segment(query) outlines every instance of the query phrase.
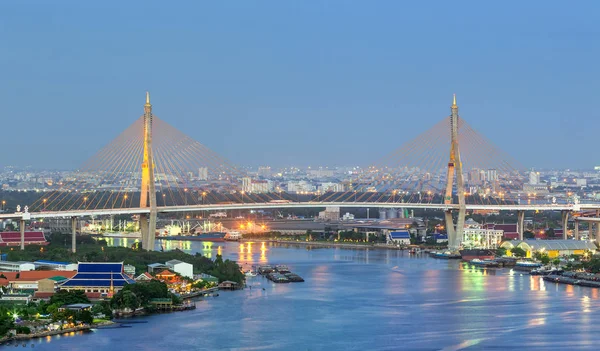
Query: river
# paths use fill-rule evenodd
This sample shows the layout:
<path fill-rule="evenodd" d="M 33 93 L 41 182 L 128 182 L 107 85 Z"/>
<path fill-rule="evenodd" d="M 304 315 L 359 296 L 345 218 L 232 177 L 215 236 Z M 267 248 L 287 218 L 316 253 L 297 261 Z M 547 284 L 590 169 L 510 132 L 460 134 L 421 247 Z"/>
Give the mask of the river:
<path fill-rule="evenodd" d="M 58 336 L 28 341 L 26 346 L 38 350 L 83 350 L 105 351 L 128 350 L 220 350 L 463 350 L 517 349 L 521 350 L 596 349 L 600 339 L 600 334 L 595 334 L 600 322 L 598 289 L 545 283 L 539 278 L 505 269 L 472 268 L 453 260 L 438 260 L 424 256 L 412 256 L 402 251 L 371 249 L 309 248 L 302 246 L 253 243 L 249 246 L 234 243 L 170 242 L 167 246 L 214 257 L 218 251 L 225 257 L 249 265 L 262 263 L 287 264 L 292 271 L 306 279 L 304 283 L 274 284 L 259 276 L 248 280 L 251 289 L 229 292 L 197 301 L 197 310 L 138 318 L 148 323 L 135 324 L 130 328 L 97 330 L 92 332 Z M 112 245 L 129 245 L 114 238 Z"/>

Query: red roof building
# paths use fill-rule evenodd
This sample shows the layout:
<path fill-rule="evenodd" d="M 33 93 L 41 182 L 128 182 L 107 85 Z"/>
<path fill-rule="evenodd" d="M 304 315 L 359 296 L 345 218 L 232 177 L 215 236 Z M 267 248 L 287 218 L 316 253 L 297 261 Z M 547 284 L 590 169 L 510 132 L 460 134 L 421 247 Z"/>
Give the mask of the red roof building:
<path fill-rule="evenodd" d="M 47 245 L 48 243 L 45 237 L 43 232 L 39 231 L 26 231 L 24 234 L 24 241 L 25 245 Z M 0 232 L 0 247 L 5 246 L 19 246 L 21 242 L 21 232 Z"/>

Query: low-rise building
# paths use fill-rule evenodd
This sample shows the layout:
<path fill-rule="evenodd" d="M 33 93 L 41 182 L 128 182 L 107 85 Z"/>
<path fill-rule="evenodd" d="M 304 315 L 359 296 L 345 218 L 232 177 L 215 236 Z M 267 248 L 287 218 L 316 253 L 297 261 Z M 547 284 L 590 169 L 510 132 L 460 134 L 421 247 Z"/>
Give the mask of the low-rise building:
<path fill-rule="evenodd" d="M 166 264 L 170 269 L 184 277 L 191 278 L 193 278 L 193 265 L 188 263 L 177 260 L 171 260 L 166 262 Z"/>
<path fill-rule="evenodd" d="M 389 232 L 388 238 L 388 242 L 397 245 L 409 245 L 410 243 L 410 233 L 407 231 L 391 231 L 393 232 Z"/>
<path fill-rule="evenodd" d="M 24 245 L 47 245 L 48 243 L 42 231 L 25 231 L 24 234 Z M 11 232 L 0 232 L 0 247 L 5 246 L 19 246 L 21 243 L 21 232 Z"/>
<path fill-rule="evenodd" d="M 35 266 L 34 263 L 26 261 L 0 261 L 0 272 L 15 272 L 30 271 L 35 270 Z"/>
<path fill-rule="evenodd" d="M 77 271 L 77 263 L 61 262 L 55 261 L 41 260 L 33 262 L 37 270 L 38 269 L 48 270 L 65 271 Z"/>
<path fill-rule="evenodd" d="M 526 257 L 532 257 L 535 252 L 539 252 L 547 254 L 551 258 L 562 256 L 575 255 L 583 255 L 587 250 L 593 254 L 597 251 L 596 245 L 589 241 L 575 240 L 514 240 L 503 242 L 500 247 L 505 248 L 509 257 L 512 253 L 512 250 L 517 247 L 523 249 L 526 253 Z"/>

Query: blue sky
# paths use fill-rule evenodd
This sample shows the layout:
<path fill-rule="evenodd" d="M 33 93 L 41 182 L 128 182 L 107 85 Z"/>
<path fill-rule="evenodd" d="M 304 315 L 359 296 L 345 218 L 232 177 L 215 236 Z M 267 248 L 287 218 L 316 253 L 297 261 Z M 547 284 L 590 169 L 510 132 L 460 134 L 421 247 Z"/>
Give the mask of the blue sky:
<path fill-rule="evenodd" d="M 561 167 L 588 168 L 598 164 L 596 131 L 600 129 L 599 95 L 600 63 L 600 1 L 339 1 L 195 1 L 171 3 L 148 1 L 4 1 L 0 3 L 0 93 L 2 130 L 0 166 L 11 164 L 61 168 L 78 166 L 141 115 L 145 91 L 150 90 L 155 114 L 238 165 L 366 165 L 377 160 L 449 114 L 452 92 L 457 94 L 462 118 L 527 167 Z"/>

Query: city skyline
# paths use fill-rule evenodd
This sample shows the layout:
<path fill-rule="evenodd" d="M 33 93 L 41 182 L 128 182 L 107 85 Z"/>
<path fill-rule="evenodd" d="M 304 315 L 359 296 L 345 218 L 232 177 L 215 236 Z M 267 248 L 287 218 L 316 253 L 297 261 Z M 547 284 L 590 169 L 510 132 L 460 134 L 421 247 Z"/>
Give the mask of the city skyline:
<path fill-rule="evenodd" d="M 239 166 L 369 166 L 448 115 L 452 92 L 457 94 L 462 117 L 500 148 L 528 167 L 590 169 L 596 164 L 588 155 L 595 145 L 585 130 L 600 127 L 592 83 L 600 74 L 593 62 L 600 49 L 592 39 L 597 32 L 592 15 L 599 5 L 589 2 L 566 7 L 557 2 L 520 5 L 519 12 L 508 6 L 489 4 L 468 5 L 439 3 L 432 12 L 424 5 L 383 2 L 374 7 L 357 4 L 276 4 L 228 7 L 224 4 L 188 4 L 183 8 L 162 8 L 151 3 L 143 7 L 125 3 L 118 15 L 109 4 L 70 4 L 64 7 L 42 3 L 33 8 L 3 3 L 0 18 L 6 25 L 0 29 L 6 39 L 0 46 L 6 54 L 0 61 L 8 68 L 0 88 L 6 120 L 2 147 L 16 152 L 7 153 L 1 165 L 33 166 L 37 168 L 75 169 L 144 113 L 141 107 L 145 90 L 152 92 L 155 114 Z M 146 17 L 160 17 L 163 25 L 145 29 Z M 86 20 L 88 12 L 105 19 L 102 23 Z M 458 25 L 448 13 L 455 13 L 461 20 Z M 229 14 L 211 17 L 207 13 Z"/>

